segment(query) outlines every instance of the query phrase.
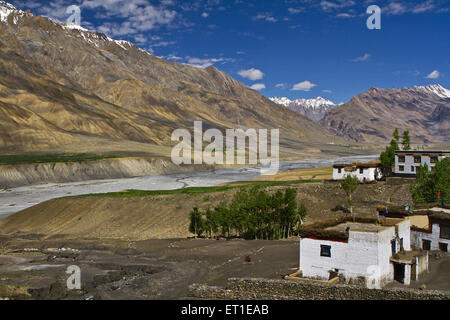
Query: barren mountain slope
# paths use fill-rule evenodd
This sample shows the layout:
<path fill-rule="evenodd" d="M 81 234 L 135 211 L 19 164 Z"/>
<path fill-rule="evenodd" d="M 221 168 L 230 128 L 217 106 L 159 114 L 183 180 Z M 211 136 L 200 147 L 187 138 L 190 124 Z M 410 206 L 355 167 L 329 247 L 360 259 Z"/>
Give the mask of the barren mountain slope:
<path fill-rule="evenodd" d="M 9 14 L 6 20 L 0 23 L 0 112 L 6 116 L 0 119 L 0 150 L 7 152 L 24 152 L 72 149 L 82 146 L 85 151 L 96 151 L 100 141 L 104 140 L 104 145 L 131 142 L 161 145 L 173 144 L 170 140 L 172 131 L 177 128 L 191 128 L 194 120 L 203 120 L 206 127 L 229 128 L 280 128 L 281 144 L 287 147 L 301 149 L 304 141 L 315 144 L 342 143 L 343 139 L 336 138 L 308 119 L 272 102 L 253 90 L 213 67 L 202 69 L 167 61 L 147 53 L 129 42 L 112 40 L 103 34 L 57 24 L 47 18 L 39 17 L 18 10 Z"/>
<path fill-rule="evenodd" d="M 450 100 L 442 97 L 431 91 L 415 88 L 410 89 L 402 88 L 382 89 L 372 88 L 366 92 L 356 96 L 347 103 L 328 112 L 320 123 L 340 136 L 360 142 L 367 142 L 384 143 L 391 138 L 394 128 L 410 131 L 412 143 L 434 143 L 450 141 L 450 111 Z"/>

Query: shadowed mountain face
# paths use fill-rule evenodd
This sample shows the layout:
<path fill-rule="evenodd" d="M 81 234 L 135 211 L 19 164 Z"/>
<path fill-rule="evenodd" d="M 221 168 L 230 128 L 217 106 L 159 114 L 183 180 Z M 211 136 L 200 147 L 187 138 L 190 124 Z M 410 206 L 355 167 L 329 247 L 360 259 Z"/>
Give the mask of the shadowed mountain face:
<path fill-rule="evenodd" d="M 193 128 L 193 120 L 204 120 L 204 128 L 280 128 L 281 145 L 301 149 L 304 141 L 319 144 L 344 141 L 323 130 L 319 125 L 294 112 L 272 102 L 260 94 L 213 67 L 201 69 L 174 62 L 169 62 L 147 53 L 129 42 L 112 40 L 103 34 L 89 31 L 79 28 L 57 24 L 48 19 L 13 9 L 0 23 L 0 152 L 23 152 L 60 150 L 75 150 L 82 147 L 84 152 L 107 150 L 113 143 L 115 148 L 132 143 L 138 143 L 167 146 L 173 144 L 170 140 L 172 131 L 177 128 Z"/>
<path fill-rule="evenodd" d="M 450 141 L 450 99 L 443 95 L 446 89 L 439 86 L 430 86 L 428 87 L 414 87 L 410 89 L 404 88 L 381 89 L 373 88 L 355 97 L 347 103 L 328 112 L 322 120 L 321 124 L 340 136 L 348 138 L 358 142 L 365 142 L 384 143 L 391 139 L 394 128 L 401 130 L 409 130 L 412 143 L 433 143 Z M 441 89 L 436 92 L 436 88 Z"/>

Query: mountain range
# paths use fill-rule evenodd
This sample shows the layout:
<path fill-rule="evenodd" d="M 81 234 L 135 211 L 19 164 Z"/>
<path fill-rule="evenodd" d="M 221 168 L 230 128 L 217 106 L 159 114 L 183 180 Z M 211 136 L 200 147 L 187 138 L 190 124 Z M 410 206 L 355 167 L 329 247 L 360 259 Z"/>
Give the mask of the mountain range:
<path fill-rule="evenodd" d="M 213 67 L 202 69 L 180 63 L 167 61 L 148 53 L 130 42 L 113 40 L 104 34 L 87 30 L 78 26 L 61 24 L 50 19 L 19 10 L 4 2 L 0 2 L 1 21 L 0 26 L 0 152 L 110 152 L 119 150 L 143 151 L 170 154 L 171 134 L 177 128 L 192 129 L 194 120 L 203 120 L 204 130 L 211 128 L 280 128 L 280 144 L 283 151 L 307 149 L 324 150 L 323 145 L 348 145 L 345 139 L 337 138 L 316 123 L 271 101 L 259 93 Z"/>
<path fill-rule="evenodd" d="M 390 139 L 394 128 L 398 128 L 402 131 L 407 129 L 410 133 L 412 142 L 430 144 L 450 141 L 450 91 L 439 85 L 431 85 L 429 86 L 417 86 L 410 88 L 396 88 L 386 89 L 372 88 L 365 92 L 354 97 L 348 102 L 328 112 L 320 122 L 325 127 L 338 135 L 357 142 L 384 143 Z"/>
<path fill-rule="evenodd" d="M 323 98 L 319 96 L 319 97 L 311 99 L 299 99 L 291 100 L 286 97 L 278 97 L 270 98 L 270 100 L 278 104 L 283 105 L 289 109 L 303 115 L 312 120 L 317 122 L 321 120 L 325 115 L 329 111 L 339 106 L 329 100 Z"/>
<path fill-rule="evenodd" d="M 222 130 L 229 128 L 280 128 L 281 153 L 304 156 L 313 153 L 316 158 L 327 153 L 345 155 L 353 148 L 380 146 L 389 141 L 394 128 L 410 131 L 413 143 L 431 143 L 447 141 L 450 134 L 449 90 L 437 85 L 423 87 L 382 89 L 374 88 L 356 96 L 340 106 L 324 98 L 290 100 L 286 98 L 267 98 L 214 67 L 204 69 L 162 59 L 145 51 L 128 41 L 114 40 L 102 33 L 87 30 L 78 26 L 62 24 L 45 17 L 35 16 L 28 11 L 18 10 L 4 1 L 0 1 L 0 153 L 17 153 L 84 152 L 105 153 L 124 152 L 167 156 L 175 142 L 171 141 L 171 133 L 178 128 L 192 129 L 194 120 L 203 120 L 203 129 L 216 128 Z"/>

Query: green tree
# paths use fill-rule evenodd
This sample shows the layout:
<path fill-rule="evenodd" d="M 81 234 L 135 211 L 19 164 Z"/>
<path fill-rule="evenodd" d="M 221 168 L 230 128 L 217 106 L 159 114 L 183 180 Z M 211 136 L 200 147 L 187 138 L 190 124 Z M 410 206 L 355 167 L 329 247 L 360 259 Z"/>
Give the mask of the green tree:
<path fill-rule="evenodd" d="M 380 160 L 383 171 L 384 176 L 390 176 L 392 173 L 392 167 L 394 166 L 395 160 L 395 151 L 400 149 L 397 141 L 395 138 L 391 140 L 390 145 L 385 148 L 385 151 L 380 154 Z"/>
<path fill-rule="evenodd" d="M 405 150 L 409 150 L 411 149 L 410 144 L 410 140 L 409 131 L 404 131 L 403 134 L 402 142 L 401 143 L 404 151 Z"/>
<path fill-rule="evenodd" d="M 199 210 L 198 208 L 195 208 L 191 211 L 190 216 L 190 220 L 189 231 L 199 237 L 203 234 L 204 230 L 204 222 L 202 214 Z"/>
<path fill-rule="evenodd" d="M 393 134 L 394 141 L 395 139 L 398 144 L 400 142 L 400 138 L 398 129 L 396 128 L 393 133 Z"/>
<path fill-rule="evenodd" d="M 437 163 L 431 172 L 426 164 L 417 168 L 416 177 L 416 182 L 411 185 L 411 192 L 413 199 L 416 204 L 437 202 L 443 199 L 446 203 L 450 202 L 450 158 L 445 158 Z M 440 189 L 440 197 L 437 195 Z"/>
<path fill-rule="evenodd" d="M 345 179 L 341 180 L 341 185 L 343 189 L 347 196 L 347 201 L 350 207 L 350 212 L 354 219 L 353 213 L 352 198 L 352 194 L 356 189 L 358 186 L 360 182 L 358 178 L 357 177 L 352 175 L 348 175 Z"/>
<path fill-rule="evenodd" d="M 213 236 L 213 234 L 216 234 L 218 230 L 219 221 L 218 216 L 215 211 L 214 211 L 209 208 L 206 211 L 205 215 L 206 219 L 205 224 L 205 228 L 208 233 L 210 238 L 214 237 Z"/>

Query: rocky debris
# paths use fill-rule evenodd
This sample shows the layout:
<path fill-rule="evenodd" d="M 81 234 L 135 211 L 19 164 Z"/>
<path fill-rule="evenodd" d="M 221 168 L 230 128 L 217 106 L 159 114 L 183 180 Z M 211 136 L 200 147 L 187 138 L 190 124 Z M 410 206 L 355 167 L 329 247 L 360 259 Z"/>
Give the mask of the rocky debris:
<path fill-rule="evenodd" d="M 322 283 L 303 280 L 275 280 L 248 278 L 230 278 L 226 287 L 216 287 L 197 284 L 189 286 L 189 294 L 193 297 L 205 299 L 242 299 L 247 300 L 258 299 L 280 300 L 287 299 L 294 300 L 298 299 L 305 300 L 450 300 L 450 292 L 432 290 L 396 289 L 369 289 L 363 286 L 357 285 L 336 284 Z"/>

